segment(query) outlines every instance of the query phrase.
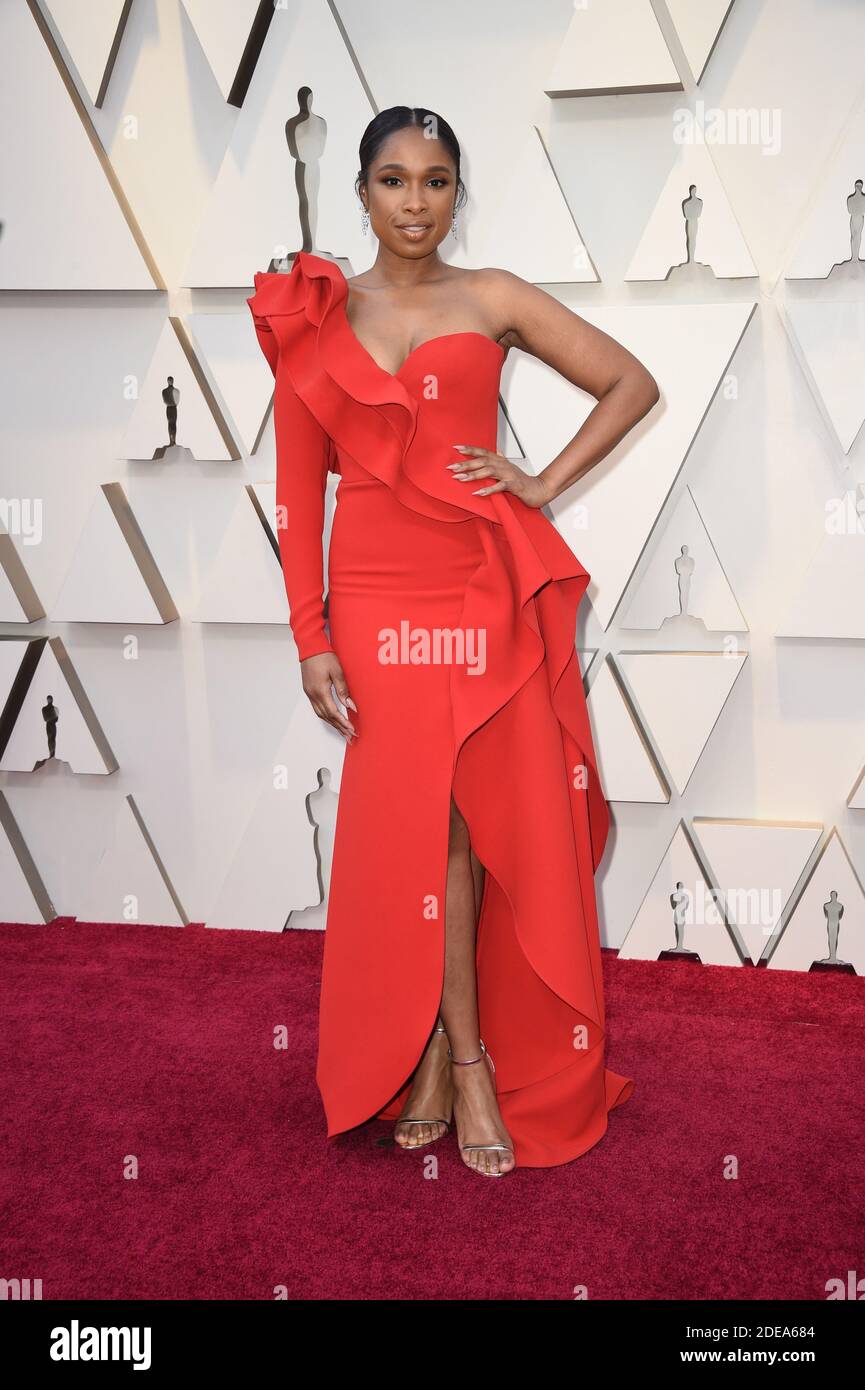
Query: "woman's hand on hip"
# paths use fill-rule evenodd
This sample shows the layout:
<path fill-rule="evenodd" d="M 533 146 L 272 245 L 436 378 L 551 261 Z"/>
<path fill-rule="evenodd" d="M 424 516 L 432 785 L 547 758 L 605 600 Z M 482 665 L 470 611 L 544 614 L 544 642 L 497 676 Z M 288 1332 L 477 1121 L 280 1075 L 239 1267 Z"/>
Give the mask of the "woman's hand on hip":
<path fill-rule="evenodd" d="M 463 486 L 479 481 L 492 480 L 480 489 L 472 489 L 473 495 L 485 496 L 500 492 L 509 492 L 518 497 L 527 505 L 534 508 L 540 508 L 551 499 L 547 486 L 541 478 L 526 472 L 516 464 L 499 453 L 478 446 L 454 445 L 463 455 L 463 460 L 446 466 Z"/>
<path fill-rule="evenodd" d="M 311 656 L 301 662 L 301 672 L 303 689 L 317 715 L 345 735 L 349 743 L 357 736 L 357 731 L 348 719 L 340 710 L 333 697 L 332 688 L 344 707 L 358 710 L 350 695 L 342 667 L 335 653 L 328 651 Z"/>

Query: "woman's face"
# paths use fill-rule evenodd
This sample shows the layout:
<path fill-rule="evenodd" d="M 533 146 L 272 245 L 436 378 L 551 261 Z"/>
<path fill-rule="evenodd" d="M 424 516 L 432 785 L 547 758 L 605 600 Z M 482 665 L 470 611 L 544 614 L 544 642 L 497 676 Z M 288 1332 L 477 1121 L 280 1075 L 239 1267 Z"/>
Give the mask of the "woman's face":
<path fill-rule="evenodd" d="M 444 144 L 426 133 L 423 127 L 408 127 L 388 136 L 370 167 L 365 200 L 372 228 L 381 243 L 398 255 L 411 258 L 429 255 L 446 236 L 451 227 L 456 191 L 456 177 L 454 163 Z"/>

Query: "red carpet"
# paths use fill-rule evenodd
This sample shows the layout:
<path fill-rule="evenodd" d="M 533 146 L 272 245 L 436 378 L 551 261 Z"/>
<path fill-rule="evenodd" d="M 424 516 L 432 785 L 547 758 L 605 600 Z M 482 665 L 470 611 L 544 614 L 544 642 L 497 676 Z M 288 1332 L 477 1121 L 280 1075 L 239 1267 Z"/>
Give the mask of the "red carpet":
<path fill-rule="evenodd" d="M 466 1171 L 452 1135 L 425 1153 L 439 1156 L 439 1177 L 425 1179 L 425 1158 L 379 1145 L 389 1129 L 378 1121 L 328 1142 L 314 1077 L 315 1021 L 322 938 L 318 933 L 269 934 L 72 924 L 0 928 L 3 1022 L 0 1277 L 42 1278 L 44 1298 L 272 1299 L 281 1285 L 292 1299 L 571 1298 L 580 1284 L 592 1299 L 825 1299 L 825 1281 L 862 1267 L 865 1232 L 861 1187 L 865 1054 L 865 1001 L 860 978 L 620 961 L 605 952 L 610 1065 L 637 1082 L 628 1105 L 611 1114 L 606 1137 L 586 1155 L 558 1169 L 523 1169 L 498 1182 Z M 274 1031 L 285 1026 L 288 1049 L 274 1050 Z M 723 1178 L 730 1154 L 738 1161 L 738 1180 Z M 138 1178 L 123 1177 L 131 1155 Z"/>

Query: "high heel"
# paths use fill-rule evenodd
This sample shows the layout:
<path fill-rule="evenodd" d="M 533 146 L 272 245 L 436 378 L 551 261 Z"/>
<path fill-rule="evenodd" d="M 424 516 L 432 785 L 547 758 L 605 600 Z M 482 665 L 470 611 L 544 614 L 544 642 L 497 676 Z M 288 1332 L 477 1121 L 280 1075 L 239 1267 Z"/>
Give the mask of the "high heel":
<path fill-rule="evenodd" d="M 461 1152 L 470 1151 L 505 1152 L 514 1155 L 513 1148 L 501 1142 L 475 1143 L 459 1144 Z M 476 1064 L 486 1058 L 495 1074 L 495 1065 L 491 1056 L 488 1052 L 482 1039 L 480 1043 L 481 1053 L 477 1058 L 464 1060 L 454 1059 L 449 1046 L 448 1055 L 453 1065 L 459 1065 L 464 1066 Z M 490 1172 L 470 1164 L 464 1165 L 484 1176 L 497 1177 L 502 1177 L 513 1171 L 516 1166 L 515 1161 L 511 1168 L 504 1171 Z"/>
<path fill-rule="evenodd" d="M 394 1142 L 397 1147 L 406 1151 L 414 1151 L 434 1143 L 447 1136 L 451 1127 L 451 1121 L 438 1117 L 411 1117 L 407 1116 L 398 1118 L 395 1125 L 440 1124 L 445 1125 L 445 1130 L 434 1138 L 421 1143 L 411 1144 L 401 1144 L 394 1136 Z M 433 1029 L 433 1033 L 445 1033 L 446 1029 L 443 1024 L 439 1024 Z M 450 1048 L 447 1053 L 450 1057 Z"/>

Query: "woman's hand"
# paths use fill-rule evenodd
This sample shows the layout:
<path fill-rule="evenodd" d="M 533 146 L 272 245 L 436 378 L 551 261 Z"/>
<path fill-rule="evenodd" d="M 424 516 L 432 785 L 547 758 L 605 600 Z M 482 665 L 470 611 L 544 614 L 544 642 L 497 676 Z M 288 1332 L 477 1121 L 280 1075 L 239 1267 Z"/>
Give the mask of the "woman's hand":
<path fill-rule="evenodd" d="M 357 708 L 350 696 L 342 667 L 335 653 L 328 651 L 311 656 L 301 662 L 301 672 L 303 688 L 316 714 L 346 736 L 349 745 L 358 732 L 339 709 L 331 692 L 332 686 L 343 705 L 357 712 Z"/>
<path fill-rule="evenodd" d="M 473 489 L 473 495 L 485 496 L 500 492 L 509 492 L 518 497 L 527 505 L 534 508 L 540 508 L 552 499 L 548 487 L 541 478 L 527 473 L 517 465 L 498 453 L 477 446 L 453 445 L 465 456 L 461 462 L 445 465 L 462 484 L 471 483 L 486 479 L 493 479 L 491 484 L 479 489 Z"/>

